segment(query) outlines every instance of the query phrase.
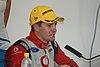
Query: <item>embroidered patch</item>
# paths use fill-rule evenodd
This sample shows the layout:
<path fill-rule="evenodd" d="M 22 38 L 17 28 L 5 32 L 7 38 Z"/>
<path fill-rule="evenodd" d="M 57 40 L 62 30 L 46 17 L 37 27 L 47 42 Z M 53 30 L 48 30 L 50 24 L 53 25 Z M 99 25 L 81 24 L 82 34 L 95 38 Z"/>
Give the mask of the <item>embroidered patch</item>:
<path fill-rule="evenodd" d="M 13 53 L 11 54 L 12 56 L 18 54 L 23 52 L 21 51 L 20 51 L 18 47 L 14 47 L 13 49 Z"/>
<path fill-rule="evenodd" d="M 14 49 L 15 54 L 17 52 L 18 52 L 19 49 L 16 47 Z"/>
<path fill-rule="evenodd" d="M 39 50 L 39 49 L 35 47 L 31 47 L 31 51 L 34 52 L 38 52 Z"/>
<path fill-rule="evenodd" d="M 49 65 L 49 59 L 47 55 L 45 55 L 41 57 L 41 61 L 42 67 L 48 67 Z"/>

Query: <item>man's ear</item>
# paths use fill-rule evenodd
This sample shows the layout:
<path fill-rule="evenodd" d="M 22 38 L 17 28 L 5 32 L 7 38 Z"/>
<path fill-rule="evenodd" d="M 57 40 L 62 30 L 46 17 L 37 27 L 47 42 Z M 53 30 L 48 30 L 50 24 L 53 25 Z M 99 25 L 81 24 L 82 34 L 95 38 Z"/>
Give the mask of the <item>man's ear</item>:
<path fill-rule="evenodd" d="M 33 25 L 35 31 L 38 31 L 39 30 L 39 26 L 36 24 Z"/>

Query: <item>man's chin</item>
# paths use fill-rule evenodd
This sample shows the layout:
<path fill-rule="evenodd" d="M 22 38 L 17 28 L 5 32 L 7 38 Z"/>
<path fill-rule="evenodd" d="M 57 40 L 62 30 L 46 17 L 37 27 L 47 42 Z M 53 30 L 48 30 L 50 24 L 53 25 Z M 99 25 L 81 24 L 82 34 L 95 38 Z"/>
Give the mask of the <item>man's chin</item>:
<path fill-rule="evenodd" d="M 51 41 L 55 41 L 55 39 L 51 39 Z"/>

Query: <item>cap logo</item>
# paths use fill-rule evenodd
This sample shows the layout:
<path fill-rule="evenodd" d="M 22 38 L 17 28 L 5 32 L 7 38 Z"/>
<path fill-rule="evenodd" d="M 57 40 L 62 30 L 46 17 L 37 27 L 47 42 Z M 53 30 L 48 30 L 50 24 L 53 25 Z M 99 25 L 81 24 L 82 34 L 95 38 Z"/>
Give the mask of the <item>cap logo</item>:
<path fill-rule="evenodd" d="M 51 9 L 49 10 L 48 10 L 42 13 L 42 15 L 43 15 L 49 12 L 53 12 L 53 10 Z"/>

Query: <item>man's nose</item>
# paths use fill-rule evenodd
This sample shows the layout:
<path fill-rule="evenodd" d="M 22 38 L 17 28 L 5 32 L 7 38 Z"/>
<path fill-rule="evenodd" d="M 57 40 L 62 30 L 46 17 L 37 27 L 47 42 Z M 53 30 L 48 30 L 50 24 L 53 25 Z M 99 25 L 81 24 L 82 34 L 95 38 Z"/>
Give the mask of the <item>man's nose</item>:
<path fill-rule="evenodd" d="M 52 28 L 52 29 L 55 33 L 57 31 L 56 26 L 57 25 L 53 25 Z"/>

